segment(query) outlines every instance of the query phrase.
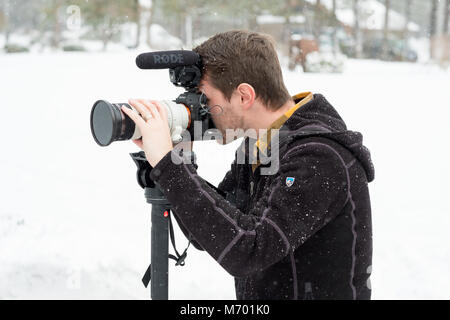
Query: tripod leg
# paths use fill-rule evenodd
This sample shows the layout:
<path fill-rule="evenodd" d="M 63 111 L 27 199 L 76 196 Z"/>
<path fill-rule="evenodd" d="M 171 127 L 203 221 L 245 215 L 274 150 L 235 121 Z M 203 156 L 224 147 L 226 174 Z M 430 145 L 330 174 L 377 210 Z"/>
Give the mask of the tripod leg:
<path fill-rule="evenodd" d="M 151 299 L 156 300 L 168 300 L 168 218 L 164 216 L 164 212 L 168 209 L 168 205 L 161 191 L 156 188 L 151 188 L 152 197 L 151 232 Z"/>

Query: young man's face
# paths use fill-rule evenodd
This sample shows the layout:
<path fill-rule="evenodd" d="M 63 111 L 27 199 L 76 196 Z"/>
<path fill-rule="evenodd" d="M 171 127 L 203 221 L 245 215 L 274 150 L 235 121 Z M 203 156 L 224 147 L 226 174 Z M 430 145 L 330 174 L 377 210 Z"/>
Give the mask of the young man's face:
<path fill-rule="evenodd" d="M 223 135 L 223 144 L 226 144 L 238 138 L 238 136 L 234 137 L 228 130 L 229 135 L 227 139 L 227 129 L 235 130 L 240 129 L 245 130 L 244 123 L 243 111 L 240 104 L 240 95 L 235 91 L 232 95 L 230 101 L 227 101 L 223 93 L 212 85 L 207 76 L 205 76 L 200 83 L 199 89 L 208 99 L 208 105 L 210 108 L 210 112 L 215 125 Z"/>

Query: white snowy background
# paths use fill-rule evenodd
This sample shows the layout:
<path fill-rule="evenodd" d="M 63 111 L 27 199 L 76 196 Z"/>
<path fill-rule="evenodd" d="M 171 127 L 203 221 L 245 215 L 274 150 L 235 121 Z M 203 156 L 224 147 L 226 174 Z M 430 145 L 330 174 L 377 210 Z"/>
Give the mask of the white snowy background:
<path fill-rule="evenodd" d="M 149 290 L 142 287 L 141 278 L 150 260 L 150 205 L 146 204 L 143 191 L 136 182 L 136 168 L 128 153 L 138 151 L 133 142 L 117 142 L 106 148 L 99 147 L 92 138 L 89 125 L 89 117 L 92 104 L 99 99 L 123 103 L 129 98 L 173 99 L 183 91 L 170 83 L 167 71 L 142 71 L 134 65 L 135 56 L 141 51 L 114 51 L 103 53 L 35 53 L 10 55 L 0 54 L 0 93 L 1 115 L 0 138 L 0 299 L 149 299 Z M 292 94 L 307 90 L 324 94 L 340 113 L 349 128 L 363 133 L 365 144 L 371 151 L 376 171 L 375 181 L 369 185 L 372 203 L 374 246 L 372 284 L 374 299 L 450 299 L 450 206 L 449 202 L 450 160 L 449 135 L 450 99 L 450 73 L 430 64 L 388 63 L 376 61 L 348 60 L 343 74 L 307 74 L 284 70 L 285 81 Z M 235 299 L 233 279 L 207 254 L 190 247 L 185 267 L 177 267 L 170 261 L 170 299 Z M 238 142 L 223 147 L 213 142 L 195 143 L 200 176 L 217 185 L 231 165 Z M 187 242 L 176 228 L 178 250 L 183 250 Z"/>

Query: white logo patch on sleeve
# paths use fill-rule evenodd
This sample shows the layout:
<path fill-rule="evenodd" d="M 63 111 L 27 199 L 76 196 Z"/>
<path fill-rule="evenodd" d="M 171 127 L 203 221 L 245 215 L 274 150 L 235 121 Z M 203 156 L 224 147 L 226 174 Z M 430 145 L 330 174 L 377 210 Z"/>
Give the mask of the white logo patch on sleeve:
<path fill-rule="evenodd" d="M 295 179 L 294 177 L 287 177 L 286 179 L 286 183 L 287 187 L 291 187 L 294 183 Z"/>

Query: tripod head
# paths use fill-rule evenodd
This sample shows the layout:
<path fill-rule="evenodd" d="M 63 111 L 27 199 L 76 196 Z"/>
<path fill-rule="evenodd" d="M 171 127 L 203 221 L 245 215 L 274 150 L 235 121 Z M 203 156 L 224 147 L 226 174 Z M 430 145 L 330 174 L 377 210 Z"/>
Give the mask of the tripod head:
<path fill-rule="evenodd" d="M 136 175 L 139 186 L 144 189 L 147 188 L 155 188 L 156 186 L 152 179 L 151 181 L 150 174 L 152 169 L 153 169 L 146 158 L 145 154 L 143 151 L 135 153 L 130 153 L 130 155 L 135 163 L 137 167 L 137 173 Z"/>

